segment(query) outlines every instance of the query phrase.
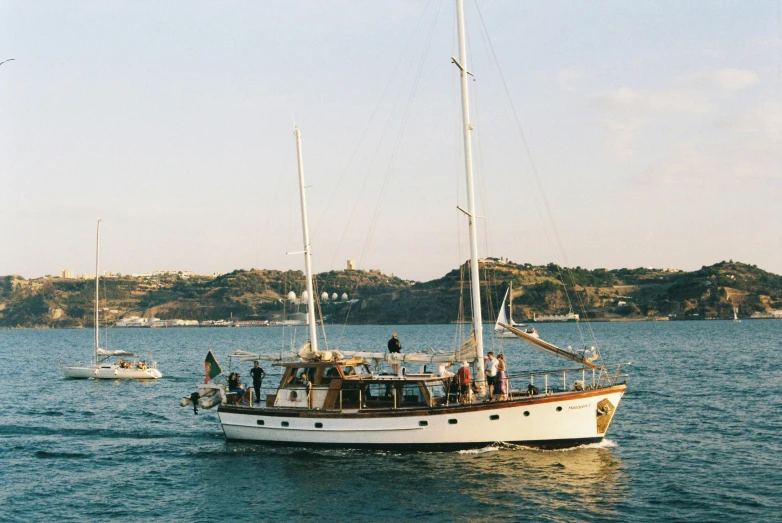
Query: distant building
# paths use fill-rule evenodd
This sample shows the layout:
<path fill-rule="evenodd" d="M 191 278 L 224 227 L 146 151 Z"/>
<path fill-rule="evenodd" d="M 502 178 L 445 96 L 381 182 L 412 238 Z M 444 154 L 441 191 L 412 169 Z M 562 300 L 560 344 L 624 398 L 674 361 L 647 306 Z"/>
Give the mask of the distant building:
<path fill-rule="evenodd" d="M 73 279 L 73 271 L 70 269 L 65 269 L 61 271 L 60 272 L 60 278 L 67 279 Z"/>
<path fill-rule="evenodd" d="M 356 261 L 354 260 L 347 260 L 347 270 L 356 270 Z"/>

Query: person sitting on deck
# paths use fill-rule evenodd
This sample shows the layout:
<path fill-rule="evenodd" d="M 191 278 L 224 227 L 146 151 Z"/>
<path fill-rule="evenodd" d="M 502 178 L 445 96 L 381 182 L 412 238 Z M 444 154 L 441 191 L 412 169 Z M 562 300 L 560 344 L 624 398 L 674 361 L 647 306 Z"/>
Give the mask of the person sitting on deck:
<path fill-rule="evenodd" d="M 234 403 L 237 404 L 243 400 L 245 395 L 247 392 L 244 386 L 239 379 L 241 377 L 239 373 L 231 373 L 229 377 L 228 383 L 229 393 L 236 394 L 235 398 Z"/>
<path fill-rule="evenodd" d="M 469 364 L 465 361 L 462 366 L 458 371 L 456 375 L 456 382 L 459 387 L 460 397 L 460 401 L 471 403 L 472 395 L 470 386 L 471 382 L 471 376 L 469 366 Z"/>

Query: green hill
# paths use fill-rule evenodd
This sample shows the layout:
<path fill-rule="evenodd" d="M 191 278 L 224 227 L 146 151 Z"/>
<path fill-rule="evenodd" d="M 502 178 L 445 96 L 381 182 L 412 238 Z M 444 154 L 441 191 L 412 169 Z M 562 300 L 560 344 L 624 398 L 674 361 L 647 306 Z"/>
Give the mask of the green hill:
<path fill-rule="evenodd" d="M 499 259 L 489 259 L 480 265 L 485 290 L 482 297 L 485 320 L 493 319 L 507 287 L 512 281 L 514 292 L 514 318 L 519 320 L 537 315 L 566 313 L 570 310 L 597 320 L 692 319 L 731 318 L 736 306 L 741 317 L 782 307 L 782 277 L 739 262 L 722 262 L 690 272 L 649 269 L 590 270 L 514 263 Z M 207 320 L 228 319 L 278 319 L 283 317 L 283 301 L 291 290 L 299 297 L 306 286 L 302 271 L 241 270 L 215 277 L 165 275 L 139 278 L 114 277 L 101 279 L 102 315 L 109 323 L 130 315 L 149 317 Z M 324 300 L 320 305 L 327 322 L 361 324 L 445 323 L 470 315 L 470 290 L 466 265 L 435 280 L 424 282 L 411 282 L 375 271 L 344 270 L 321 273 L 316 276 L 316 293 L 338 294 L 337 300 Z M 48 278 L 27 280 L 17 276 L 0 276 L 0 327 L 10 328 L 83 327 L 92 325 L 94 314 L 94 281 Z M 303 307 L 287 301 L 285 315 L 304 311 Z M 342 293 L 348 294 L 349 301 L 341 301 Z"/>

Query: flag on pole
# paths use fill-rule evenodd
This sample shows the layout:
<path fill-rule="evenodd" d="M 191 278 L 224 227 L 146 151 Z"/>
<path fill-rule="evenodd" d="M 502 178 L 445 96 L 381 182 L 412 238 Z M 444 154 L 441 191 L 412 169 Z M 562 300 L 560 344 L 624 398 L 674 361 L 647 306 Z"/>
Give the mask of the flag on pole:
<path fill-rule="evenodd" d="M 212 350 L 209 350 L 204 361 L 205 379 L 204 384 L 208 383 L 212 379 L 222 374 L 222 370 L 213 353 Z"/>

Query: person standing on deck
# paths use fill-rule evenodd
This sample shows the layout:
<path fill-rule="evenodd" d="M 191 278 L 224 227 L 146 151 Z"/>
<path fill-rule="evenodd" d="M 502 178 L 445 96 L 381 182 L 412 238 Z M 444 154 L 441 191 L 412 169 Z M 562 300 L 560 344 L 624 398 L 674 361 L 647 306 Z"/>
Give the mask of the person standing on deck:
<path fill-rule="evenodd" d="M 485 362 L 485 368 L 487 387 L 487 399 L 492 399 L 495 385 L 498 368 L 498 361 L 494 357 L 494 353 L 490 351 L 487 355 Z"/>
<path fill-rule="evenodd" d="M 401 352 L 401 342 L 399 341 L 397 333 L 393 333 L 391 338 L 388 342 L 388 349 L 389 353 L 393 354 Z M 399 363 L 392 363 L 392 369 L 394 374 L 399 374 Z"/>
<path fill-rule="evenodd" d="M 465 360 L 462 365 L 462 366 L 458 371 L 456 375 L 456 382 L 459 387 L 459 397 L 461 402 L 468 403 L 470 402 L 472 396 L 470 387 L 471 383 L 471 377 L 469 365 Z"/>
<path fill-rule="evenodd" d="M 262 382 L 266 375 L 263 369 L 259 367 L 259 362 L 254 360 L 254 365 L 250 372 L 253 380 L 253 386 L 255 394 L 255 403 L 261 403 L 261 396 L 260 391 L 262 384 Z"/>

